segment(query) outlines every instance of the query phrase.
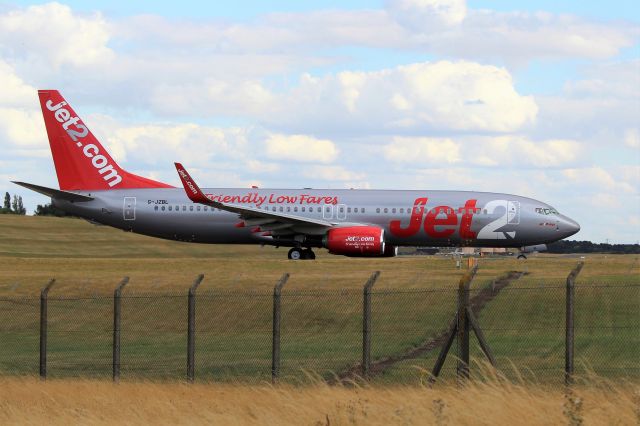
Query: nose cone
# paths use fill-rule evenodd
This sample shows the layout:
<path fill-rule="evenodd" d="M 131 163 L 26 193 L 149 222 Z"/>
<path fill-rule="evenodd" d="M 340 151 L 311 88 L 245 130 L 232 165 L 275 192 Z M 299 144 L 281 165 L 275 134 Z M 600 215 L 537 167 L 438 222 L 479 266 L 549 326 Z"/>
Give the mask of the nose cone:
<path fill-rule="evenodd" d="M 566 238 L 575 234 L 580 231 L 580 226 L 577 222 L 570 218 L 566 216 L 561 216 L 558 222 L 558 230 L 563 234 L 563 238 Z"/>

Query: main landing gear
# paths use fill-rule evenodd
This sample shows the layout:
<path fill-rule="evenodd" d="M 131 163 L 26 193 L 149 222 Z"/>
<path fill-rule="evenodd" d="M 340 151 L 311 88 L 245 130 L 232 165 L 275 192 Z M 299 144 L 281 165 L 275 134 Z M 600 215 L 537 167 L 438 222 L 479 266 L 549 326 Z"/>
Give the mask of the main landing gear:
<path fill-rule="evenodd" d="M 289 250 L 288 255 L 288 259 L 295 260 L 315 260 L 315 254 L 310 248 L 304 249 L 298 247 L 294 247 Z"/>

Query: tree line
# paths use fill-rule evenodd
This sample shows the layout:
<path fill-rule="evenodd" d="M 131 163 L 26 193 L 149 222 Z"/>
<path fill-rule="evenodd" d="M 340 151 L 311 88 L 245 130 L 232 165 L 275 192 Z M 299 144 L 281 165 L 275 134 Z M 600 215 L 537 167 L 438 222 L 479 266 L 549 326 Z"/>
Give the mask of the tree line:
<path fill-rule="evenodd" d="M 4 197 L 3 206 L 0 210 L 0 214 L 26 215 L 26 209 L 23 203 L 22 197 L 17 195 L 13 195 L 13 198 L 7 191 Z M 50 203 L 37 206 L 34 212 L 34 216 L 54 216 L 58 217 L 69 216 L 67 213 L 57 208 Z"/>
<path fill-rule="evenodd" d="M 624 254 L 640 254 L 640 244 L 621 244 L 595 243 L 588 241 L 561 240 L 553 243 L 547 244 L 548 252 L 561 254 L 564 253 L 601 253 Z"/>
<path fill-rule="evenodd" d="M 0 214 L 7 214 L 26 215 L 26 209 L 23 204 L 23 201 L 21 196 L 14 195 L 12 200 L 11 195 L 6 191 L 4 198 L 3 206 L 1 210 L 0 209 Z"/>

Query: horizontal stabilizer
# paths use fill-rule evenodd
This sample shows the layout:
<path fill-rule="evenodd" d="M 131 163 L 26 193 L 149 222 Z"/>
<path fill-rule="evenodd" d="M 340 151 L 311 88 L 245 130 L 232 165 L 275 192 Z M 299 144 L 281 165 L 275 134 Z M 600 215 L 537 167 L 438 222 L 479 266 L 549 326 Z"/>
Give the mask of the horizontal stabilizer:
<path fill-rule="evenodd" d="M 23 182 L 13 181 L 11 182 L 39 193 L 53 198 L 66 200 L 73 202 L 85 202 L 94 200 L 94 198 L 92 197 L 67 191 L 50 188 Z"/>

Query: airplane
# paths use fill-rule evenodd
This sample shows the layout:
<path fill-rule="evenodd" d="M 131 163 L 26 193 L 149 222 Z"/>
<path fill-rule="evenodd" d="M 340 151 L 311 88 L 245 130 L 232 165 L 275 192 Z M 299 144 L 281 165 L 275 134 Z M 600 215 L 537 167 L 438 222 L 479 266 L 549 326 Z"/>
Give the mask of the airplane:
<path fill-rule="evenodd" d="M 101 224 L 144 235 L 187 242 L 221 244 L 258 244 L 289 248 L 288 259 L 315 259 L 314 249 L 326 248 L 330 254 L 354 257 L 394 257 L 401 246 L 478 247 L 503 247 L 520 248 L 524 254 L 533 247 L 569 237 L 580 230 L 579 224 L 546 203 L 522 196 L 487 192 L 428 190 L 288 189 L 237 188 L 200 188 L 181 163 L 174 163 L 183 188 L 136 175 L 121 168 L 57 90 L 38 90 L 39 97 L 59 185 L 58 189 L 18 181 L 14 183 L 50 197 L 54 206 L 70 214 Z"/>

